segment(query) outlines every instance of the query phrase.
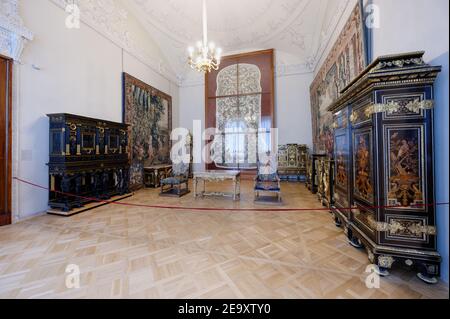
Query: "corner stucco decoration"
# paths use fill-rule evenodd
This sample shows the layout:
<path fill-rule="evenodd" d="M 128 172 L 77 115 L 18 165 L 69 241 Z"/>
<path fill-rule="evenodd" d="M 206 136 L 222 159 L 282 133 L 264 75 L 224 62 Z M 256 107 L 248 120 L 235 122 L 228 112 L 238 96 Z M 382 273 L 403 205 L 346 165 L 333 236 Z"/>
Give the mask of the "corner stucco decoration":
<path fill-rule="evenodd" d="M 74 3 L 80 8 L 80 20 L 124 50 L 135 57 L 154 71 L 170 81 L 179 85 L 181 84 L 181 78 L 171 70 L 166 63 L 152 56 L 141 47 L 138 35 L 129 28 L 128 23 L 129 15 L 127 10 L 114 0 L 49 0 L 63 10 L 70 4 Z"/>
<path fill-rule="evenodd" d="M 27 41 L 33 40 L 33 34 L 24 25 L 19 13 L 19 0 L 0 0 L 0 54 L 7 56 L 17 61 L 19 61 L 24 47 Z"/>

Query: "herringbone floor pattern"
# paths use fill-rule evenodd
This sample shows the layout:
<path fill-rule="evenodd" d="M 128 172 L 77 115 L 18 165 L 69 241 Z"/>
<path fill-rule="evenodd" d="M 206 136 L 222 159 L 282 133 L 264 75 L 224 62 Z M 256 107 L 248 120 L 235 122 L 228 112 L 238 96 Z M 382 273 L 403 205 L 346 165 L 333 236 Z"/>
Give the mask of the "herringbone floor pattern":
<path fill-rule="evenodd" d="M 389 277 L 382 278 L 380 289 L 368 289 L 365 284 L 367 260 L 366 252 L 350 247 L 342 230 L 335 227 L 330 215 L 327 211 L 284 212 L 223 212 L 181 211 L 110 205 L 67 218 L 45 215 L 0 228 L 0 298 L 448 298 L 448 287 L 442 283 L 430 286 L 417 279 L 415 273 L 394 269 Z M 123 203 L 179 205 L 194 207 L 255 207 L 250 182 L 243 182 L 242 202 L 234 203 L 228 199 L 216 198 L 194 199 L 192 193 L 182 198 L 160 198 L 156 190 L 144 189 Z M 307 192 L 303 184 L 282 184 L 284 207 L 322 208 L 314 196 Z M 67 289 L 65 285 L 67 264 L 77 264 L 81 271 L 81 285 L 79 289 Z"/>

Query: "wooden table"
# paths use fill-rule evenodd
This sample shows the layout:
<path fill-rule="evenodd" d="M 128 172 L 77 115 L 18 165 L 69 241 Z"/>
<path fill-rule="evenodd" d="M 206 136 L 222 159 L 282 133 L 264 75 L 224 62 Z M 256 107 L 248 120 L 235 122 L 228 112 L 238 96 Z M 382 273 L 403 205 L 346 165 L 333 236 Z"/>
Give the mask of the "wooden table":
<path fill-rule="evenodd" d="M 241 175 L 240 171 L 232 171 L 210 170 L 212 171 L 196 172 L 195 171 L 193 179 L 194 189 L 194 195 L 196 198 L 200 196 L 228 196 L 233 198 L 233 200 L 238 200 L 240 197 L 240 179 Z M 233 193 L 215 192 L 206 192 L 206 181 L 219 182 L 227 181 L 228 180 L 233 181 Z M 200 192 L 198 188 L 198 183 L 203 181 L 203 190 Z"/>
<path fill-rule="evenodd" d="M 168 164 L 164 164 L 162 165 L 157 165 L 146 167 L 144 167 L 144 182 L 146 187 L 151 187 L 158 188 L 160 185 L 160 180 L 166 178 L 170 172 L 172 168 L 172 165 Z"/>

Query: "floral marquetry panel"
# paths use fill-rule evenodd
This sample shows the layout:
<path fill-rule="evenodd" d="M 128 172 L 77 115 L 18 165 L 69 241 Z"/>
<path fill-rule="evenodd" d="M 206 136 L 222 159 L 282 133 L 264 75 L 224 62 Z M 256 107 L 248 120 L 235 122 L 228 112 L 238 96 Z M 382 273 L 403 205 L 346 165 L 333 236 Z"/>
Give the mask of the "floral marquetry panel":
<path fill-rule="evenodd" d="M 353 172 L 354 183 L 353 181 L 354 193 L 355 195 L 371 204 L 373 203 L 374 185 L 373 181 L 372 154 L 372 130 L 370 129 L 355 131 L 353 140 L 354 144 L 353 161 L 354 165 Z"/>
<path fill-rule="evenodd" d="M 334 143 L 335 155 L 335 194 L 334 194 L 336 205 L 337 205 L 343 208 L 347 208 L 350 207 L 350 200 L 348 195 L 350 191 L 349 187 L 350 171 L 349 164 L 350 166 L 350 155 L 349 138 L 346 132 L 335 133 Z M 346 213 L 350 213 L 347 210 Z"/>
<path fill-rule="evenodd" d="M 256 134 L 263 129 L 270 129 L 274 124 L 273 113 L 273 51 L 269 50 L 227 57 L 221 62 L 221 68 L 206 75 L 206 127 L 216 128 L 216 133 L 212 137 L 209 147 L 209 157 L 211 164 L 207 165 L 209 169 L 237 169 L 252 170 L 256 169 L 258 148 L 271 146 L 261 145 L 261 135 Z M 269 137 L 267 145 L 271 143 Z"/>
<path fill-rule="evenodd" d="M 385 137 L 388 142 L 388 149 L 386 153 L 386 191 L 387 205 L 392 206 L 408 206 L 407 209 L 420 210 L 424 210 L 424 206 L 414 207 L 414 205 L 422 205 L 426 202 L 424 196 L 425 183 L 424 182 L 424 162 L 421 151 L 423 148 L 423 126 L 410 126 L 406 127 L 398 126 L 385 126 Z"/>

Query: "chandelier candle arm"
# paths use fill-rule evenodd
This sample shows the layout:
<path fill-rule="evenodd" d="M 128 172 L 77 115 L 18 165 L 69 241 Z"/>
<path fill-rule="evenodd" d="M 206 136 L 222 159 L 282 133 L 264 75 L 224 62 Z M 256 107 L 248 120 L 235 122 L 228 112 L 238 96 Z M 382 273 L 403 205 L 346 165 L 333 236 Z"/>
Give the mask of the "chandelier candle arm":
<path fill-rule="evenodd" d="M 197 49 L 192 48 L 194 47 L 189 47 L 188 50 L 189 55 L 188 60 L 189 65 L 194 69 L 200 72 L 206 73 L 215 70 L 219 70 L 220 61 L 222 50 L 216 47 L 215 43 L 213 42 L 208 43 L 207 24 L 207 11 L 206 0 L 203 0 L 202 5 L 202 11 L 203 33 L 203 41 L 198 41 L 196 45 L 197 45 Z"/>

